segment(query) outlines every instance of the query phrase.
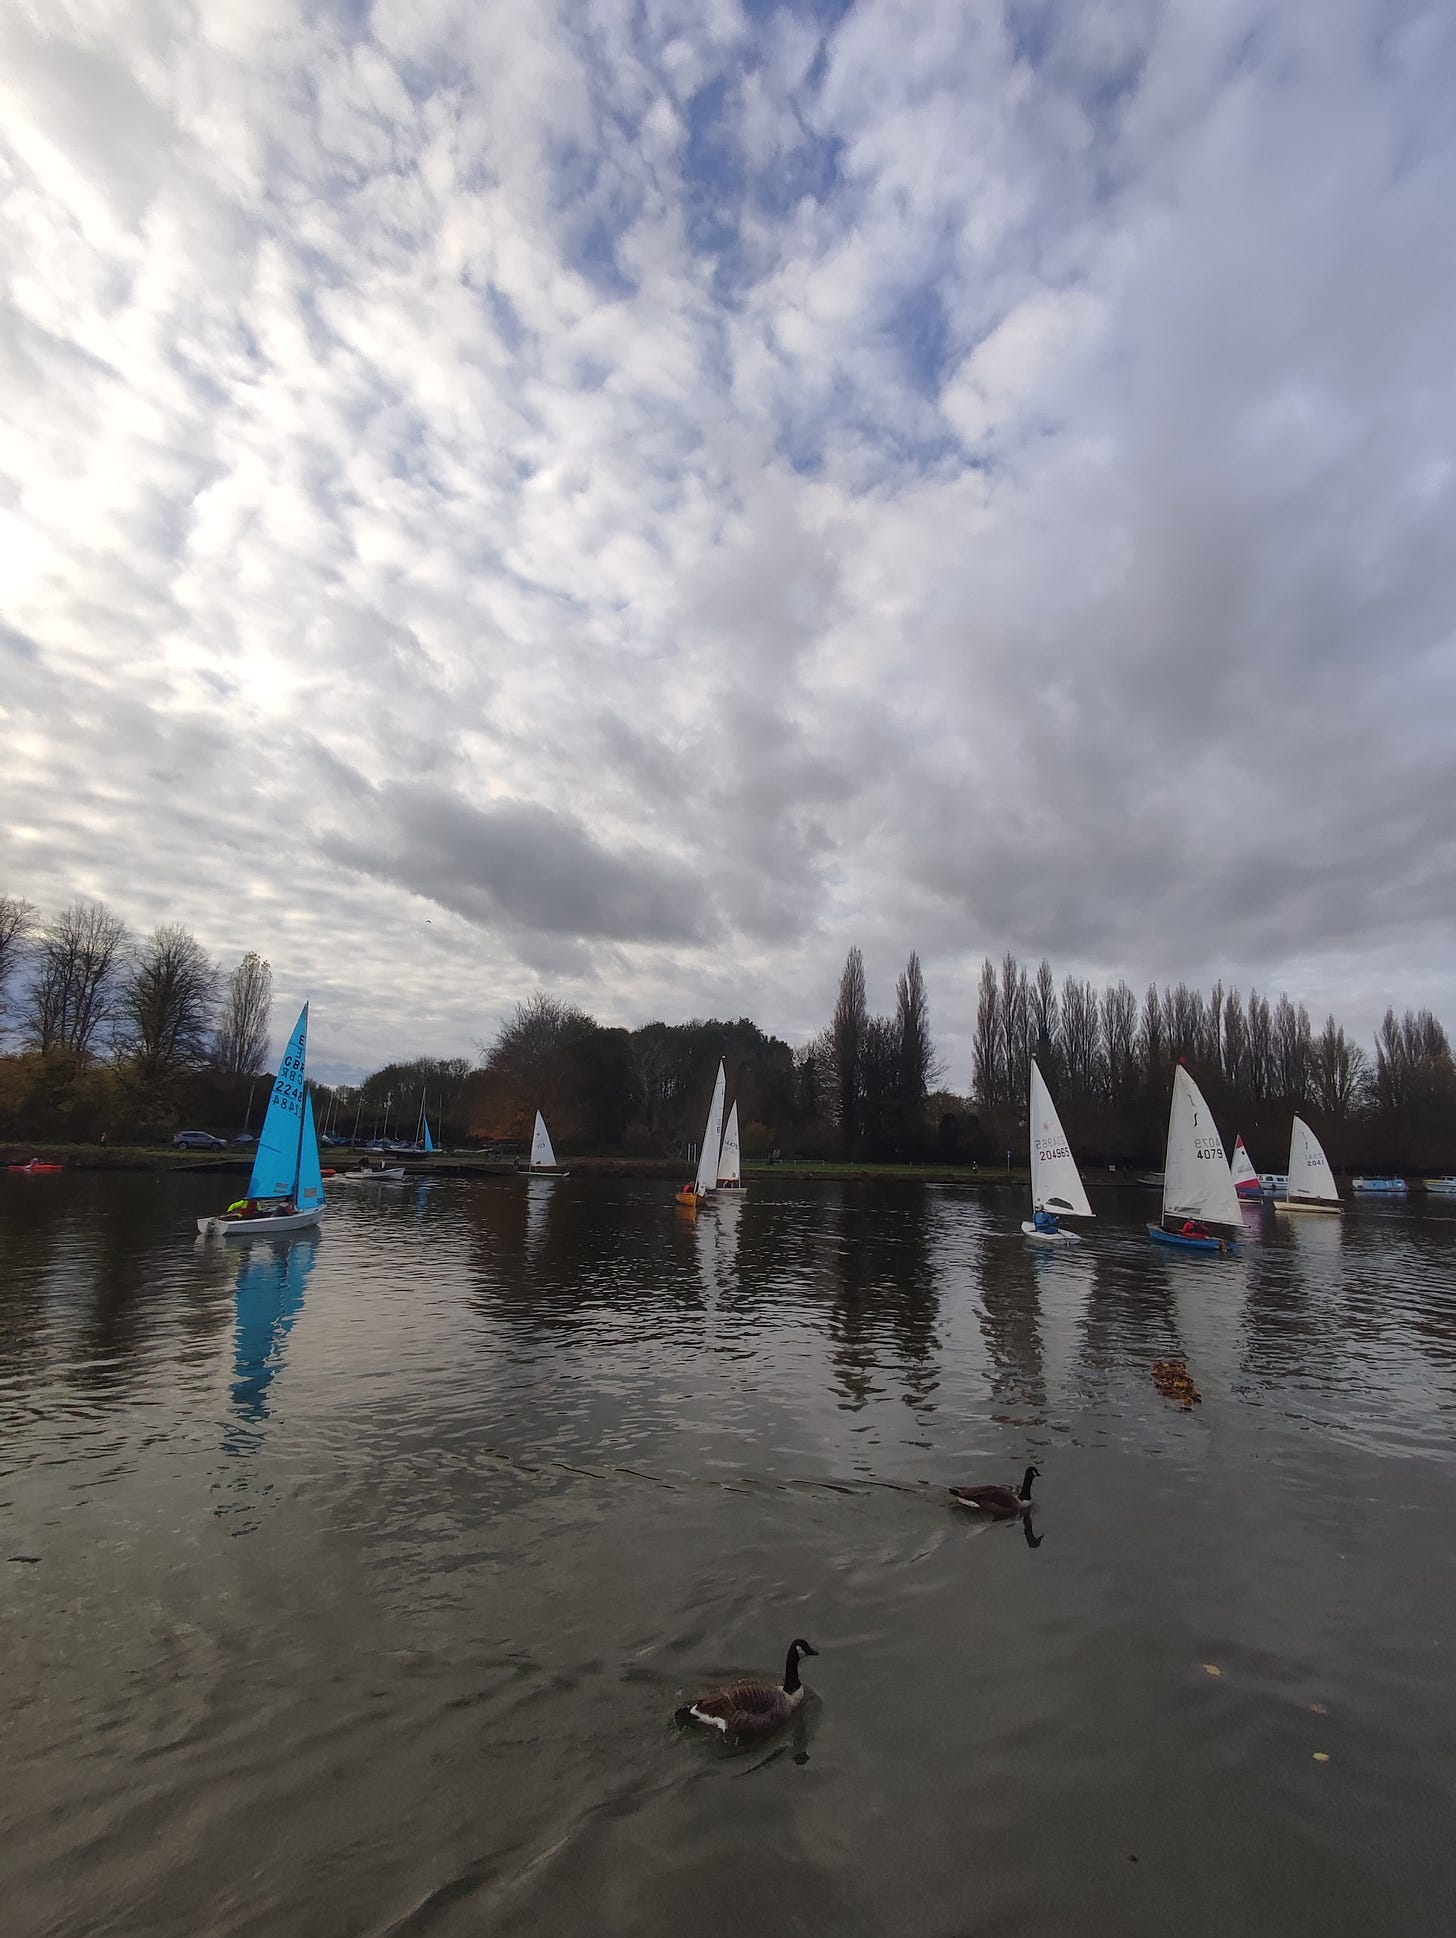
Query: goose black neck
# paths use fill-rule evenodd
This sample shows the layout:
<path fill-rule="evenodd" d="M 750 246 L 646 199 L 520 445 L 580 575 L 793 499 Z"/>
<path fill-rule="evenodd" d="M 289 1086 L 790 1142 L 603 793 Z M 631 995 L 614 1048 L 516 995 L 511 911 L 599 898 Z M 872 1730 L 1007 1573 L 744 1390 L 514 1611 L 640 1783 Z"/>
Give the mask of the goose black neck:
<path fill-rule="evenodd" d="M 1023 1501 L 1029 1501 L 1032 1496 L 1032 1487 L 1036 1472 L 1035 1466 L 1028 1466 L 1024 1476 L 1022 1486 L 1020 1491 Z"/>
<path fill-rule="evenodd" d="M 786 1693 L 793 1694 L 800 1688 L 799 1667 L 799 1657 L 796 1647 L 791 1645 L 787 1653 L 783 1686 Z"/>

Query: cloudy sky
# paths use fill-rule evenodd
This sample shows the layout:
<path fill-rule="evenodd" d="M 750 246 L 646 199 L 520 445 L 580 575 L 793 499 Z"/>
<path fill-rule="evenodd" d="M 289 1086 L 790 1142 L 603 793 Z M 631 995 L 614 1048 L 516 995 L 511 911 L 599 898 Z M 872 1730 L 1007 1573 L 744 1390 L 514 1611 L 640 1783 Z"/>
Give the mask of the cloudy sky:
<path fill-rule="evenodd" d="M 918 947 L 951 1080 L 965 1086 L 978 958 L 1007 949 L 1097 977 L 1253 980 L 1369 1028 L 1387 1002 L 1430 1002 L 1456 1024 L 1456 643 L 1456 16 L 1443 0 L 946 0 L 4 0 L 0 28 L 0 888 L 47 907 L 101 895 L 138 928 L 181 919 L 226 961 L 252 946 L 272 959 L 281 1010 L 311 993 L 320 1073 L 469 1046 L 542 985 L 617 1023 L 743 1012 L 797 1042 L 826 1019 L 847 946 L 864 948 L 874 1007 Z"/>

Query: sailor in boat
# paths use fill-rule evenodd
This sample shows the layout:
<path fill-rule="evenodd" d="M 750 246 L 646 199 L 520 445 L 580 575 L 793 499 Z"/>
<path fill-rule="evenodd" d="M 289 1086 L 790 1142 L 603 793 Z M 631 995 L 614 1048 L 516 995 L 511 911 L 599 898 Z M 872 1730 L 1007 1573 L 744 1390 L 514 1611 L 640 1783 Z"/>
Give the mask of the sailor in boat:
<path fill-rule="evenodd" d="M 1181 1237 L 1193 1239 L 1211 1239 L 1213 1234 L 1207 1225 L 1200 1220 L 1193 1218 L 1189 1218 L 1184 1222 L 1180 1232 Z"/>
<path fill-rule="evenodd" d="M 1058 1216 L 1044 1208 L 1039 1208 L 1034 1211 L 1033 1218 L 1033 1227 L 1039 1232 L 1050 1235 L 1058 1233 L 1060 1229 Z"/>

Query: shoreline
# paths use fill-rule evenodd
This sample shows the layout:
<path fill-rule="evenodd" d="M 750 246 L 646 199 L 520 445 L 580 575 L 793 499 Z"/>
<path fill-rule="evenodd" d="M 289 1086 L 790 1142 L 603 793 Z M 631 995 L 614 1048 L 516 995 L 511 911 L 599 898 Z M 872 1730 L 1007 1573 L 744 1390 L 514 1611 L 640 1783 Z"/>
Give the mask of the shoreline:
<path fill-rule="evenodd" d="M 80 1145 L 40 1142 L 25 1144 L 0 1144 L 0 1168 L 26 1164 L 32 1157 L 42 1163 L 59 1163 L 66 1171 L 169 1172 L 246 1175 L 252 1164 L 251 1151 L 205 1152 L 165 1146 Z M 750 1161 L 744 1165 L 745 1176 L 807 1180 L 844 1180 L 901 1179 L 906 1181 L 974 1184 L 979 1187 L 1028 1189 L 1030 1176 L 1027 1167 L 980 1169 L 956 1165 L 873 1163 L 838 1160 L 798 1160 L 775 1163 Z M 416 1156 L 394 1153 L 380 1154 L 388 1165 L 402 1165 L 409 1177 L 527 1176 L 525 1166 L 484 1152 L 458 1152 Z M 580 1176 L 641 1178 L 680 1182 L 690 1167 L 684 1159 L 573 1155 L 564 1160 L 562 1170 Z M 357 1152 L 332 1153 L 334 1170 L 352 1172 L 362 1168 Z M 1095 1174 L 1089 1182 L 1131 1182 L 1131 1173 L 1117 1173 L 1115 1179 Z"/>

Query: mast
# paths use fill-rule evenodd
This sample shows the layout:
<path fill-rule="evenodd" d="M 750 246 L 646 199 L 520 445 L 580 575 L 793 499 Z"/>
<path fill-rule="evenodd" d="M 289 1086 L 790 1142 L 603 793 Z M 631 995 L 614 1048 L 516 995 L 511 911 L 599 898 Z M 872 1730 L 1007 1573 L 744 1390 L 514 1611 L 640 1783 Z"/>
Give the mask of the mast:
<path fill-rule="evenodd" d="M 299 1129 L 296 1152 L 293 1186 L 291 1197 L 296 1205 L 300 1181 L 305 1117 L 304 1103 L 307 1097 L 306 1059 L 307 1049 L 307 1015 L 309 1006 L 306 1001 L 303 1009 L 304 1021 L 304 1031 L 301 1045 L 303 1069 L 300 1074 L 303 1094 L 299 1110 Z"/>

